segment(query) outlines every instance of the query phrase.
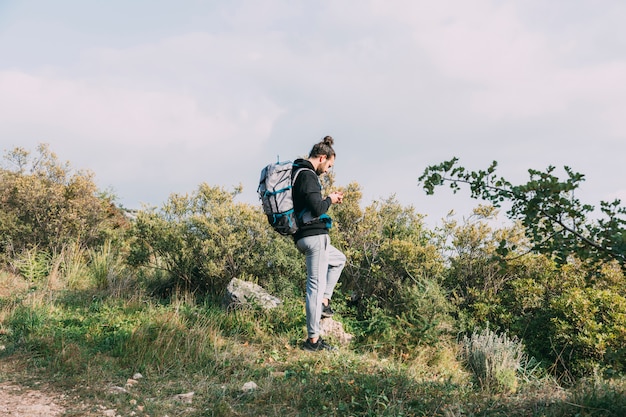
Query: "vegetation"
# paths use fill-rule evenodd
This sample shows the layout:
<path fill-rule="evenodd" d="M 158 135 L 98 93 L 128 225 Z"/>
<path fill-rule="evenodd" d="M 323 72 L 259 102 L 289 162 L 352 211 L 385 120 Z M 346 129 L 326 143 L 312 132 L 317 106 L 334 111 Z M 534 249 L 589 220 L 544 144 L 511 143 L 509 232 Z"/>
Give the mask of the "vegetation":
<path fill-rule="evenodd" d="M 626 270 L 626 209 L 618 199 L 612 202 L 600 201 L 602 217 L 595 221 L 589 221 L 588 217 L 594 210 L 594 206 L 582 203 L 573 193 L 584 179 L 584 175 L 575 172 L 569 167 L 563 167 L 568 178 L 562 181 L 554 175 L 555 167 L 549 166 L 545 172 L 529 169 L 530 178 L 527 183 L 515 186 L 502 177 L 497 177 L 495 173 L 497 162 L 493 162 L 486 170 L 470 171 L 463 167 L 457 165 L 458 159 L 454 158 L 438 165 L 429 166 L 419 178 L 428 194 L 433 194 L 435 186 L 440 186 L 447 182 L 456 193 L 460 188 L 459 183 L 466 184 L 470 187 L 472 197 L 486 200 L 497 206 L 506 201 L 512 205 L 508 212 L 509 217 L 520 221 L 532 243 L 531 250 L 551 256 L 560 265 L 567 263 L 571 255 L 596 267 L 612 260 L 617 262 Z M 510 249 L 505 240 L 500 248 L 502 254 L 506 255 Z"/>
<path fill-rule="evenodd" d="M 506 228 L 493 229 L 491 220 L 498 213 L 493 206 L 478 206 L 472 217 L 461 223 L 448 218 L 440 228 L 428 230 L 413 207 L 402 207 L 393 197 L 362 207 L 358 183 L 343 187 L 345 204 L 333 207 L 332 239 L 349 258 L 333 303 L 337 319 L 355 336 L 351 345 L 340 349 L 340 354 L 312 354 L 298 348 L 304 336 L 304 261 L 290 240 L 272 232 L 259 208 L 236 202 L 238 191 L 202 184 L 190 195 L 173 194 L 161 207 L 141 210 L 130 219 L 111 197 L 97 190 L 89 173 L 74 173 L 43 145 L 35 159 L 19 148 L 7 154 L 0 185 L 2 243 L 0 255 L 0 362 L 12 368 L 0 378 L 27 384 L 46 379 L 52 386 L 81 398 L 68 405 L 68 415 L 97 415 L 102 404 L 122 415 L 234 416 L 238 415 L 419 416 L 623 416 L 626 410 L 626 294 L 622 264 L 617 258 L 571 245 L 568 252 L 553 253 L 537 241 L 522 219 Z M 258 308 L 228 311 L 221 306 L 225 286 L 234 277 L 257 282 L 285 302 L 271 311 Z M 177 394 L 195 392 L 191 405 L 176 399 Z M 559 230 L 561 244 L 573 244 L 566 229 Z M 252 380 L 257 389 L 241 389 Z M 137 372 L 143 379 L 126 382 Z M 325 186 L 336 188 L 330 177 Z"/>

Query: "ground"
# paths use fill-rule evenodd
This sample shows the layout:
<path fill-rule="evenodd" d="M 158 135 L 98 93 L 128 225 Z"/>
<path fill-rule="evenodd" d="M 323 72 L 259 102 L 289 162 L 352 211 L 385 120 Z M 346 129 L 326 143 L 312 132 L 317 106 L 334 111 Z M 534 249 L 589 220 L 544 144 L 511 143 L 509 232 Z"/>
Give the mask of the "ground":
<path fill-rule="evenodd" d="M 52 417 L 61 416 L 65 410 L 64 405 L 60 405 L 64 402 L 64 395 L 51 392 L 43 387 L 40 389 L 32 389 L 8 382 L 0 383 L 0 416 L 23 417 Z"/>
<path fill-rule="evenodd" d="M 77 395 L 75 390 L 67 391 L 54 387 L 41 379 L 41 375 L 32 375 L 27 364 L 18 357 L 14 356 L 0 358 L 0 417 L 58 417 L 70 415 L 75 416 L 116 416 L 113 410 L 109 410 L 103 407 L 92 407 Z"/>

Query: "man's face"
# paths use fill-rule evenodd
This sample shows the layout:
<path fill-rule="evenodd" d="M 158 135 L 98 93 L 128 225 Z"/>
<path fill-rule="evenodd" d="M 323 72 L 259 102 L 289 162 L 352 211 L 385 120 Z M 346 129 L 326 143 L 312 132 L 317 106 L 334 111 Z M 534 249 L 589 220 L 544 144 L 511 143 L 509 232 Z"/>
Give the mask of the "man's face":
<path fill-rule="evenodd" d="M 334 164 L 335 157 L 333 155 L 329 158 L 324 155 L 323 155 L 321 156 L 320 157 L 320 162 L 317 167 L 316 172 L 318 176 L 326 173 L 331 169 Z"/>

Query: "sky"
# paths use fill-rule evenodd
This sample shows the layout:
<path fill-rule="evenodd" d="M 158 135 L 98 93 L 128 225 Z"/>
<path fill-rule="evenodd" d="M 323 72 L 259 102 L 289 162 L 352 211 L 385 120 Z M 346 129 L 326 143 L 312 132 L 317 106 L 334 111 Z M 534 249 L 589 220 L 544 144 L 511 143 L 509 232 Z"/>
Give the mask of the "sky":
<path fill-rule="evenodd" d="M 394 196 L 401 204 L 412 207 L 434 225 L 452 209 L 463 218 L 481 201 L 470 199 L 467 189 L 455 195 L 445 188 L 428 197 L 417 182 L 425 167 L 457 157 L 467 169 L 483 169 L 496 159 L 499 174 L 515 184 L 528 181 L 528 168 L 544 170 L 552 164 L 561 177 L 565 165 L 586 176 L 576 197 L 598 207 L 601 200 L 626 199 L 626 26 L 626 3 L 620 0 L 442 0 L 215 0 L 211 1 L 119 0 L 0 0 L 0 148 L 3 153 L 18 146 L 34 151 L 41 142 L 76 169 L 92 170 L 99 188 L 113 192 L 126 209 L 162 205 L 171 193 L 191 193 L 203 182 L 229 189 L 244 186 L 237 200 L 258 205 L 256 190 L 261 169 L 268 163 L 305 156 L 326 134 L 334 137 L 337 156 L 333 170 L 338 186 L 358 182 L 363 192 L 362 206 Z"/>

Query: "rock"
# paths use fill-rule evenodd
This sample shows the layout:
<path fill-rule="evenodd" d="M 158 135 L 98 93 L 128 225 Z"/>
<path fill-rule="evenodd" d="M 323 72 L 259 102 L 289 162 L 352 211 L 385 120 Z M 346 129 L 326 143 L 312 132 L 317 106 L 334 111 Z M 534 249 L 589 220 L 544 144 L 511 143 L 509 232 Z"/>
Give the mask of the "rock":
<path fill-rule="evenodd" d="M 142 377 L 144 376 L 140 373 L 135 373 L 132 378 L 132 379 L 137 380 L 144 378 Z"/>
<path fill-rule="evenodd" d="M 265 309 L 270 309 L 282 304 L 282 300 L 271 295 L 260 286 L 251 282 L 233 278 L 228 285 L 224 301 L 227 308 L 235 308 L 249 306 L 259 306 Z"/>
<path fill-rule="evenodd" d="M 174 400 L 189 404 L 191 404 L 192 403 L 195 392 L 190 392 L 182 394 L 178 394 L 174 396 Z"/>
<path fill-rule="evenodd" d="M 254 382 L 253 381 L 249 381 L 244 384 L 241 389 L 244 392 L 248 392 L 255 391 L 257 388 L 258 390 L 258 385 Z"/>
<path fill-rule="evenodd" d="M 325 318 L 321 320 L 320 325 L 321 335 L 330 337 L 335 340 L 342 345 L 347 345 L 350 343 L 354 336 L 344 331 L 343 324 L 330 318 Z"/>
<path fill-rule="evenodd" d="M 129 392 L 125 389 L 125 388 L 117 386 L 112 386 L 108 388 L 108 392 L 110 393 L 117 394 L 125 394 Z"/>

